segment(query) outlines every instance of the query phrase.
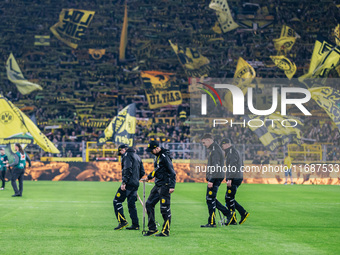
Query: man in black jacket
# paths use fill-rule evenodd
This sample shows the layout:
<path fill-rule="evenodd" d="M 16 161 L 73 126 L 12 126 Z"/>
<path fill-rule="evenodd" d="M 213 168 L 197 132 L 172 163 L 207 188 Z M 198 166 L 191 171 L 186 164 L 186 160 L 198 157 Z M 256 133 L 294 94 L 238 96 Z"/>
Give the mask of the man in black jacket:
<path fill-rule="evenodd" d="M 119 145 L 118 152 L 121 156 L 122 174 L 122 183 L 118 190 L 114 199 L 113 204 L 116 216 L 119 224 L 114 230 L 119 230 L 125 228 L 129 230 L 139 230 L 139 223 L 135 203 L 137 199 L 137 193 L 139 185 L 139 180 L 143 177 L 145 173 L 142 161 L 133 148 L 130 148 L 126 145 Z M 128 227 L 128 223 L 124 215 L 123 211 L 123 207 L 122 203 L 124 202 L 127 197 L 128 206 L 130 217 L 132 221 L 132 226 Z"/>
<path fill-rule="evenodd" d="M 155 141 L 151 141 L 148 146 L 147 151 L 152 153 L 155 157 L 154 164 L 154 170 L 148 176 L 146 180 L 149 180 L 155 178 L 155 185 L 151 191 L 149 196 L 146 202 L 146 206 L 148 217 L 148 225 L 149 231 L 143 236 L 150 236 L 154 235 L 158 232 L 155 221 L 155 214 L 154 209 L 156 204 L 160 201 L 160 210 L 164 221 L 161 233 L 160 233 L 155 236 L 169 236 L 170 230 L 171 219 L 170 200 L 171 196 L 170 194 L 174 192 L 176 181 L 176 174 L 174 170 L 169 150 L 159 147 L 159 143 Z"/>
<path fill-rule="evenodd" d="M 218 144 L 214 142 L 214 137 L 210 134 L 205 134 L 201 139 L 202 143 L 208 150 L 208 160 L 206 172 L 206 179 L 208 182 L 206 197 L 206 202 L 208 206 L 209 216 L 208 220 L 208 224 L 204 225 L 201 225 L 201 227 L 216 227 L 216 216 L 215 212 L 216 208 L 222 212 L 226 217 L 228 213 L 227 208 L 220 203 L 216 198 L 217 193 L 220 185 L 223 180 L 225 175 L 223 171 L 224 163 L 224 158 L 222 150 Z"/>
<path fill-rule="evenodd" d="M 226 138 L 221 141 L 221 145 L 226 155 L 226 165 L 227 169 L 226 174 L 227 188 L 226 197 L 225 195 L 226 204 L 230 212 L 227 216 L 226 226 L 231 225 L 229 224 L 236 225 L 237 223 L 235 209 L 240 213 L 241 217 L 239 224 L 243 224 L 246 220 L 249 214 L 235 199 L 236 193 L 238 188 L 241 184 L 243 180 L 243 173 L 241 169 L 243 166 L 243 161 L 241 156 L 239 152 L 232 144 L 232 139 Z"/>

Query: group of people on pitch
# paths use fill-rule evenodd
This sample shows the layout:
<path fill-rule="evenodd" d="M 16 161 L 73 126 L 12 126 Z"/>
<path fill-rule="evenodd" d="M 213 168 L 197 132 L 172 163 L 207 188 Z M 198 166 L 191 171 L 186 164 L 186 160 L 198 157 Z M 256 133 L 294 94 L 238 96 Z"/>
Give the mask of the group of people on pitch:
<path fill-rule="evenodd" d="M 0 149 L 0 168 L 2 184 L 0 190 L 4 190 L 5 188 L 5 180 L 6 170 L 11 168 L 12 166 L 11 173 L 11 184 L 14 191 L 14 193 L 11 197 L 22 197 L 23 189 L 23 183 L 25 170 L 26 166 L 26 162 L 28 162 L 30 167 L 31 167 L 31 161 L 29 157 L 23 150 L 21 145 L 17 143 L 14 147 L 15 148 L 14 161 L 12 164 L 9 164 L 7 155 L 5 153 L 5 149 L 3 148 Z M 17 179 L 19 182 L 19 190 L 16 183 L 16 182 Z"/>
<path fill-rule="evenodd" d="M 129 230 L 139 230 L 139 223 L 135 203 L 137 200 L 137 192 L 140 180 L 147 181 L 155 178 L 155 185 L 151 191 L 145 205 L 148 216 L 148 230 L 143 236 L 169 236 L 170 232 L 171 217 L 170 202 L 171 195 L 174 191 L 176 182 L 176 176 L 169 150 L 160 147 L 159 143 L 155 141 L 151 141 L 148 145 L 147 151 L 152 153 L 155 157 L 154 162 L 154 170 L 146 178 L 142 179 L 145 173 L 142 161 L 132 148 L 130 148 L 126 145 L 120 145 L 117 152 L 121 155 L 122 175 L 122 183 L 117 192 L 114 198 L 113 203 L 115 214 L 119 223 L 115 230 L 120 230 L 125 228 Z M 235 199 L 236 192 L 243 180 L 243 174 L 240 170 L 243 165 L 243 161 L 239 152 L 233 147 L 231 139 L 222 139 L 221 146 L 217 144 L 211 134 L 205 134 L 201 139 L 202 144 L 208 149 L 208 157 L 207 170 L 209 166 L 217 167 L 231 166 L 223 169 L 233 169 L 233 171 L 206 171 L 206 179 L 208 182 L 206 198 L 209 214 L 208 223 L 200 227 L 216 227 L 216 207 L 226 218 L 224 225 L 237 225 L 235 210 L 239 211 L 241 218 L 239 224 L 243 224 L 246 220 L 249 214 Z M 216 198 L 218 190 L 225 177 L 227 184 L 227 190 L 225 198 L 226 206 L 222 205 Z M 164 221 L 161 232 L 158 231 L 155 220 L 155 206 L 160 200 L 160 210 Z M 127 198 L 129 213 L 132 221 L 132 225 L 128 227 L 128 223 L 124 215 L 122 202 Z"/>

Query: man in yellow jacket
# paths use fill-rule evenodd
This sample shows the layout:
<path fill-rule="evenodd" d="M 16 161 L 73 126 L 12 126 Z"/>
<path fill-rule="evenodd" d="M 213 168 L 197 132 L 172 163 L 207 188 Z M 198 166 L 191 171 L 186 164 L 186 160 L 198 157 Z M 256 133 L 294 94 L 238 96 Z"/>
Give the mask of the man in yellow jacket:
<path fill-rule="evenodd" d="M 292 172 L 292 159 L 289 155 L 288 157 L 288 153 L 285 153 L 284 164 L 288 169 L 285 170 L 285 181 L 284 185 L 287 185 L 288 174 L 290 177 L 291 181 L 291 185 L 295 184 L 293 183 Z"/>

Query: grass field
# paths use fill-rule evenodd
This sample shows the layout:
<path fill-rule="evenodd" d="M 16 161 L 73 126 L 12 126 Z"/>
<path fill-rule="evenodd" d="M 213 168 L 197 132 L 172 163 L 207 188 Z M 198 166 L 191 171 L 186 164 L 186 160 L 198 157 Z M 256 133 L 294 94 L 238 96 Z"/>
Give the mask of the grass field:
<path fill-rule="evenodd" d="M 205 199 L 206 184 L 194 183 L 178 183 L 172 197 L 172 217 L 171 236 L 167 238 L 143 237 L 140 231 L 113 231 L 117 224 L 113 211 L 112 200 L 120 183 L 88 182 L 24 182 L 24 197 L 12 198 L 13 190 L 8 182 L 6 190 L 0 192 L 0 254 L 194 254 L 308 254 L 340 254 L 340 224 L 339 216 L 340 208 L 340 186 L 267 185 L 243 184 L 238 191 L 237 200 L 251 213 L 245 224 L 214 229 L 202 229 L 198 226 L 206 223 L 208 214 Z M 222 202 L 225 190 L 225 183 L 218 192 L 218 197 Z M 142 225 L 142 206 L 138 203 L 139 221 Z M 156 208 L 156 219 L 162 222 L 158 204 Z M 147 195 L 154 184 L 148 184 Z M 125 202 L 125 215 L 129 218 Z M 142 185 L 138 193 L 142 196 Z"/>

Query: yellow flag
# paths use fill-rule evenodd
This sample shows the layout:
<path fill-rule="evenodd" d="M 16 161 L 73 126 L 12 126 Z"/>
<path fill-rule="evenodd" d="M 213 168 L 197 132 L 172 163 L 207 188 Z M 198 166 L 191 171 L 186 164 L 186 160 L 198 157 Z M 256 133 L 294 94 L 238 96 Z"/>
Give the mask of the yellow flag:
<path fill-rule="evenodd" d="M 295 63 L 293 63 L 287 58 L 283 56 L 270 56 L 270 57 L 273 61 L 277 67 L 284 71 L 287 77 L 290 79 L 293 77 L 297 69 Z"/>
<path fill-rule="evenodd" d="M 281 34 L 280 37 L 299 37 L 299 36 L 295 31 L 295 30 L 286 25 L 283 25 L 281 30 Z"/>
<path fill-rule="evenodd" d="M 222 31 L 220 27 L 218 22 L 215 22 L 214 28 L 213 26 L 212 29 L 215 33 L 220 34 L 222 34 Z"/>
<path fill-rule="evenodd" d="M 329 116 L 337 126 L 340 130 L 340 91 L 337 90 L 330 87 L 315 87 L 317 88 L 312 88 L 308 90 L 311 92 L 311 96 L 322 109 L 324 109 Z"/>
<path fill-rule="evenodd" d="M 234 21 L 229 8 L 227 0 L 211 0 L 209 7 L 210 8 L 216 11 L 216 14 L 221 27 L 223 32 L 225 33 L 232 30 L 236 29 L 239 25 Z"/>
<path fill-rule="evenodd" d="M 29 118 L 8 100 L 0 94 L 0 144 L 12 144 L 16 143 L 25 144 L 36 144 L 40 146 L 44 151 L 52 153 L 60 153 L 58 149 L 54 145 L 38 128 Z"/>
<path fill-rule="evenodd" d="M 289 52 L 295 43 L 296 39 L 296 37 L 281 37 L 277 39 L 273 39 L 275 49 L 277 50 L 278 54 L 287 54 L 287 52 Z"/>
<path fill-rule="evenodd" d="M 128 24 L 128 19 L 127 4 L 125 4 L 124 19 L 123 25 L 122 28 L 121 36 L 120 41 L 119 56 L 119 60 L 125 60 L 125 54 L 127 43 Z"/>
<path fill-rule="evenodd" d="M 267 116 L 247 115 L 243 118 L 247 121 L 252 120 L 256 120 L 261 121 L 265 124 L 263 126 L 255 127 L 249 127 L 259 138 L 263 145 L 267 147 L 267 149 L 273 151 L 278 148 L 285 146 L 289 144 L 301 144 L 301 128 L 303 124 L 299 119 L 295 118 L 293 122 L 292 119 L 287 116 L 283 116 L 277 113 L 272 114 Z M 284 121 L 286 125 L 291 127 L 285 127 L 280 124 Z"/>
<path fill-rule="evenodd" d="M 175 82 L 173 78 L 173 73 L 167 73 L 156 71 L 142 71 L 141 75 L 150 109 L 153 109 L 170 105 L 178 105 L 182 103 L 182 95 L 179 86 Z"/>
<path fill-rule="evenodd" d="M 135 133 L 136 125 L 136 104 L 134 103 L 127 106 L 119 112 L 117 116 L 113 118 L 113 119 L 108 126 L 104 131 L 103 135 L 99 139 L 98 143 L 106 143 L 106 141 L 111 140 L 115 143 L 121 144 L 125 144 L 129 146 L 133 146 L 134 137 Z"/>
<path fill-rule="evenodd" d="M 240 57 L 237 64 L 236 71 L 235 71 L 233 83 L 239 87 L 243 92 L 244 96 L 247 92 L 248 86 L 249 86 L 253 79 L 254 78 L 256 77 L 256 73 L 253 67 L 241 57 Z M 228 109 L 232 111 L 233 108 L 232 95 L 230 91 L 229 91 L 225 94 L 224 98 L 223 105 Z"/>
<path fill-rule="evenodd" d="M 177 54 L 178 58 L 185 70 L 187 75 L 190 77 L 197 77 L 208 76 L 210 68 L 209 65 L 210 62 L 208 58 L 204 57 L 199 51 L 194 48 L 182 47 L 176 44 L 173 44 L 169 39 L 169 42 L 173 49 L 176 54 Z"/>
<path fill-rule="evenodd" d="M 245 80 L 243 79 L 251 80 L 256 77 L 256 73 L 253 67 L 241 57 L 238 60 L 237 66 L 236 69 L 234 76 L 234 80 L 237 85 L 241 83 L 244 83 Z"/>
<path fill-rule="evenodd" d="M 35 90 L 42 90 L 42 88 L 40 85 L 27 81 L 24 77 L 12 53 L 11 53 L 6 63 L 6 67 L 7 75 L 8 79 L 15 84 L 20 93 L 24 95 L 28 94 Z"/>
<path fill-rule="evenodd" d="M 71 47 L 75 49 L 78 47 L 79 42 L 84 35 L 87 29 L 93 18 L 95 11 L 91 11 L 75 9 L 62 9 L 62 10 L 59 16 L 59 22 L 54 25 L 50 28 L 51 32 L 61 41 Z"/>
<path fill-rule="evenodd" d="M 104 54 L 105 56 L 106 50 L 104 49 L 89 49 L 89 51 L 88 49 L 89 53 L 93 59 L 97 60 L 101 59 Z"/>
<path fill-rule="evenodd" d="M 298 78 L 301 83 L 306 79 L 309 78 L 313 79 L 320 78 L 325 80 L 327 78 L 330 71 L 335 68 L 339 65 L 340 50 L 323 38 L 322 37 L 318 37 L 315 43 L 313 52 L 308 73 Z"/>
<path fill-rule="evenodd" d="M 334 30 L 334 34 L 337 47 L 338 46 L 340 46 L 340 24 L 338 24 Z"/>

